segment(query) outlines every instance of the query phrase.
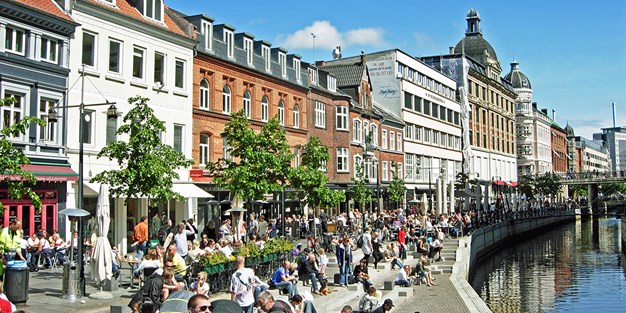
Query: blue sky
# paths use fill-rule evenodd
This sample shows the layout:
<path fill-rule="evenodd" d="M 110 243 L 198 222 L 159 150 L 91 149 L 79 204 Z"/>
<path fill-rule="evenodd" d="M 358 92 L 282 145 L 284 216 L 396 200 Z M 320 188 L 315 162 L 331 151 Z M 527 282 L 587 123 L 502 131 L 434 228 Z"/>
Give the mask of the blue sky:
<path fill-rule="evenodd" d="M 332 59 L 331 53 L 334 46 L 341 45 L 344 57 L 358 55 L 362 49 L 367 53 L 396 48 L 415 56 L 444 54 L 464 36 L 466 25 L 465 17 L 469 9 L 474 8 L 480 13 L 482 33 L 495 49 L 503 70 L 502 77 L 510 70 L 510 62 L 515 58 L 520 64 L 520 68 L 530 79 L 534 94 L 533 99 L 539 107 L 556 110 L 556 120 L 563 128 L 568 121 L 575 129 L 576 134 L 590 138 L 593 132 L 599 132 L 601 127 L 612 127 L 611 103 L 615 101 L 617 113 L 616 124 L 626 126 L 626 1 L 562 1 L 541 1 L 533 0 L 512 2 L 506 1 L 417 1 L 413 0 L 371 1 L 320 0 L 311 2 L 278 1 L 253 1 L 165 0 L 170 7 L 190 15 L 205 14 L 214 18 L 216 24 L 226 23 L 235 27 L 237 32 L 249 32 L 258 40 L 265 40 L 302 56 L 304 61 Z"/>

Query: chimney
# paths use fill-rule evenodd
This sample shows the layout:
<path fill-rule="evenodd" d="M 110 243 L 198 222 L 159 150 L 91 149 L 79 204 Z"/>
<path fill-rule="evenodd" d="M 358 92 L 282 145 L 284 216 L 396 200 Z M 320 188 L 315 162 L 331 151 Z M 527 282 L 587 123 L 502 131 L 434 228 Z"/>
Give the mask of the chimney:
<path fill-rule="evenodd" d="M 532 106 L 534 110 L 537 110 L 537 102 L 532 102 Z"/>
<path fill-rule="evenodd" d="M 552 119 L 556 124 L 555 111 L 556 113 L 555 109 L 552 109 Z"/>
<path fill-rule="evenodd" d="M 365 54 L 363 50 L 361 50 L 360 61 L 362 66 L 365 62 Z"/>
<path fill-rule="evenodd" d="M 543 108 L 542 107 L 541 112 L 547 116 L 548 116 L 548 109 L 547 108 Z"/>
<path fill-rule="evenodd" d="M 450 46 L 449 49 L 449 54 L 452 55 L 454 54 L 454 47 Z"/>

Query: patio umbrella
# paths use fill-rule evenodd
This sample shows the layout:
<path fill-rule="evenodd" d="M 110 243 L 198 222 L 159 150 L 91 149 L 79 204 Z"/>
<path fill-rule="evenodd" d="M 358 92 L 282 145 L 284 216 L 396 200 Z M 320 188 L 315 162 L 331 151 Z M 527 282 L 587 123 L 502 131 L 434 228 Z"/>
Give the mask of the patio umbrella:
<path fill-rule="evenodd" d="M 160 313 L 184 313 L 188 312 L 187 306 L 188 300 L 196 293 L 186 290 L 181 290 L 173 292 L 167 298 L 162 304 L 160 309 Z M 218 311 L 210 310 L 213 312 L 220 312 Z M 239 311 L 241 311 L 241 307 L 239 307 Z"/>
<path fill-rule="evenodd" d="M 112 277 L 112 257 L 111 246 L 107 236 L 111 220 L 110 219 L 109 196 L 109 187 L 105 184 L 101 184 L 97 202 L 96 217 L 97 223 L 96 232 L 97 238 L 94 244 L 93 248 L 91 266 L 91 278 L 99 282 L 102 288 L 102 282 Z M 95 297 L 107 297 L 112 295 L 101 291 L 93 295 Z"/>
<path fill-rule="evenodd" d="M 228 313 L 239 313 L 241 312 L 241 308 L 236 302 L 229 300 L 223 299 L 219 299 L 211 302 L 211 312 Z"/>

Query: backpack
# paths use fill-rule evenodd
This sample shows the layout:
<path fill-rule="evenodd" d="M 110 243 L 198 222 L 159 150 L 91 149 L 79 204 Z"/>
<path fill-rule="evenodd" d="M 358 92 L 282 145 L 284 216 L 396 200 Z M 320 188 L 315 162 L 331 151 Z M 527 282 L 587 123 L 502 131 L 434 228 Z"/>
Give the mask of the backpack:
<path fill-rule="evenodd" d="M 364 243 L 363 236 L 364 235 L 360 235 L 358 239 L 357 240 L 357 248 L 362 248 Z"/>
<path fill-rule="evenodd" d="M 159 229 L 157 236 L 161 244 L 164 244 L 169 233 L 169 229 L 166 227 L 161 227 L 161 229 Z"/>

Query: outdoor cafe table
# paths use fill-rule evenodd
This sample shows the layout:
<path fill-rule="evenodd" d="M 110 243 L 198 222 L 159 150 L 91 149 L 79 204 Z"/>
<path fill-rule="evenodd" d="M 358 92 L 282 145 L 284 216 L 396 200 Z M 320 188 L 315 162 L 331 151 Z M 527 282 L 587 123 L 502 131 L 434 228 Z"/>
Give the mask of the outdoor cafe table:
<path fill-rule="evenodd" d="M 126 259 L 128 260 L 123 260 L 121 261 L 122 265 L 127 264 L 130 271 L 129 285 L 128 289 L 133 289 L 135 286 L 135 279 L 134 272 L 137 267 L 141 262 L 138 260 L 130 260 Z M 137 282 L 137 288 L 139 288 L 139 282 Z M 122 279 L 120 279 L 120 284 L 122 284 Z M 124 269 L 124 266 L 120 267 Z"/>

